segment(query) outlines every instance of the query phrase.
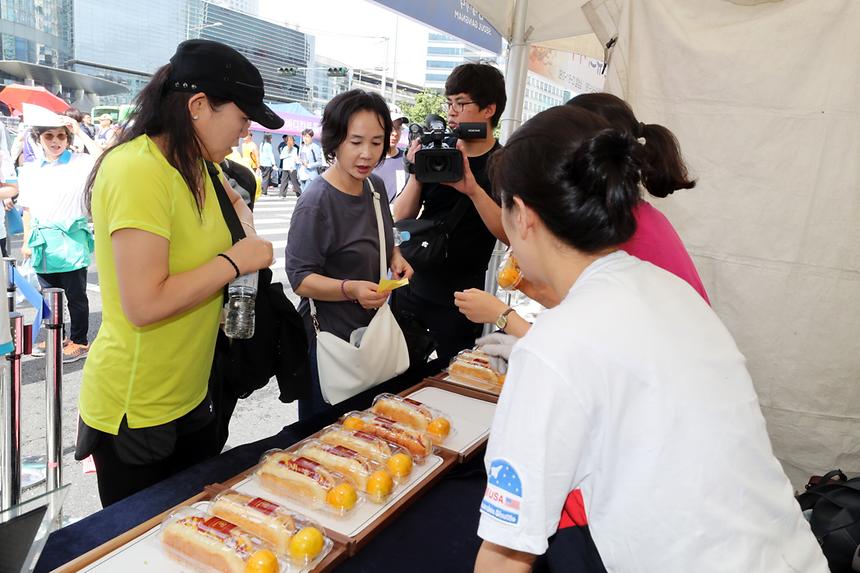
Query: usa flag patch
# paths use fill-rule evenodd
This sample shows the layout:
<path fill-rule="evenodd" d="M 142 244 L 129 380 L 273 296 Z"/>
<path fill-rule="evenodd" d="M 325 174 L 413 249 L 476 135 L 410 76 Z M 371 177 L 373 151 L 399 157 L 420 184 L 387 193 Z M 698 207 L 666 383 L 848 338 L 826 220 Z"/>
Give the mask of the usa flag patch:
<path fill-rule="evenodd" d="M 489 471 L 487 487 L 481 505 L 482 512 L 506 524 L 518 524 L 522 500 L 522 482 L 515 468 L 507 460 L 497 459 L 491 462 Z"/>

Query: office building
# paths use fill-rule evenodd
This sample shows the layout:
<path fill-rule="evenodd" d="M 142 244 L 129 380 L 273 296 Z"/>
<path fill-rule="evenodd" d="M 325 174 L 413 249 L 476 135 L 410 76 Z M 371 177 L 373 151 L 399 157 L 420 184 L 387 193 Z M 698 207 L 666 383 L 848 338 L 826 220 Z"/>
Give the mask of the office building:
<path fill-rule="evenodd" d="M 160 66 L 166 64 L 178 44 L 186 39 L 200 38 L 218 41 L 234 47 L 258 67 L 264 80 L 267 98 L 276 101 L 307 101 L 304 71 L 294 77 L 285 77 L 277 73 L 277 68 L 285 66 L 306 67 L 310 56 L 311 43 L 305 34 L 211 2 L 196 0 L 149 0 L 145 2 L 106 3 L 99 0 L 74 0 L 73 34 L 74 38 L 72 64 L 77 71 L 117 82 L 129 88 L 128 93 L 100 99 L 102 104 L 128 103 L 149 80 L 151 74 Z"/>
<path fill-rule="evenodd" d="M 58 66 L 68 57 L 70 50 L 70 38 L 66 28 L 71 0 L 37 0 L 25 1 L 3 0 L 0 3 L 0 43 L 2 43 L 2 59 L 7 60 L 15 60 L 48 66 Z"/>
<path fill-rule="evenodd" d="M 436 32 L 430 32 L 428 36 L 425 78 L 425 87 L 432 90 L 444 91 L 444 86 L 448 76 L 455 67 L 466 62 L 481 62 L 496 63 L 496 54 L 477 48 L 454 37 Z"/>
<path fill-rule="evenodd" d="M 2 50 L 2 60 L 0 64 L 0 84 L 24 83 L 42 86 L 76 105 L 86 107 L 100 95 L 116 94 L 126 91 L 122 85 L 67 70 L 73 57 L 73 18 L 73 0 L 0 0 L 0 46 Z"/>
<path fill-rule="evenodd" d="M 233 47 L 249 59 L 259 70 L 264 80 L 267 98 L 276 101 L 290 102 L 294 101 L 307 102 L 308 96 L 306 70 L 311 59 L 312 43 L 304 33 L 246 14 L 207 2 L 202 2 L 202 13 L 195 23 L 199 30 L 197 37 L 218 41 Z M 287 76 L 277 72 L 280 67 L 295 67 L 299 72 L 294 76 Z"/>
<path fill-rule="evenodd" d="M 569 90 L 553 82 L 547 78 L 530 71 L 527 74 L 526 90 L 524 95 L 522 115 L 522 121 L 526 121 L 538 113 L 547 109 L 563 104 L 575 95 Z"/>
<path fill-rule="evenodd" d="M 221 7 L 254 16 L 259 16 L 259 0 L 208 0 L 213 4 L 215 4 Z"/>
<path fill-rule="evenodd" d="M 104 2 L 100 0 L 74 0 L 73 20 L 72 24 L 74 40 L 69 68 L 77 72 L 105 79 L 128 87 L 128 92 L 99 98 L 99 105 L 111 105 L 129 103 L 149 80 L 152 73 L 159 67 L 167 63 L 177 45 L 196 31 L 192 29 L 193 22 L 189 18 L 189 2 L 178 2 L 171 0 L 150 0 L 146 2 Z"/>

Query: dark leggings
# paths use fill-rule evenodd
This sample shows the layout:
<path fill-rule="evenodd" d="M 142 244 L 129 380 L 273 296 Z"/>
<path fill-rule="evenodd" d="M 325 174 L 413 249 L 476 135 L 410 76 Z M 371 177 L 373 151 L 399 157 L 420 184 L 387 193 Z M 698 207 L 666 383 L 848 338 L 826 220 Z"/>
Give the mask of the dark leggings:
<path fill-rule="evenodd" d="M 69 310 L 70 322 L 70 330 L 69 337 L 75 344 L 88 345 L 89 311 L 89 304 L 86 290 L 87 278 L 87 269 L 83 268 L 72 271 L 57 273 L 37 273 L 38 280 L 43 288 L 64 288 Z"/>
<path fill-rule="evenodd" d="M 195 431 L 177 436 L 175 448 L 172 454 L 162 460 L 144 465 L 130 464 L 124 462 L 119 458 L 115 443 L 116 437 L 110 434 L 100 433 L 96 447 L 92 453 L 97 472 L 99 495 L 103 507 L 110 505 L 163 480 L 189 467 L 216 455 L 215 447 L 216 435 L 214 421 Z"/>

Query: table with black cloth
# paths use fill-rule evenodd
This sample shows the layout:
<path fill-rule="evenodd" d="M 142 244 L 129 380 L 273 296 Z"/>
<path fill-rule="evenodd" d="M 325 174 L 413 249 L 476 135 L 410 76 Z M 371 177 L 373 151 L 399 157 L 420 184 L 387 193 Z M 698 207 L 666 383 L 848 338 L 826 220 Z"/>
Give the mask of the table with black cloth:
<path fill-rule="evenodd" d="M 271 448 L 286 448 L 337 420 L 345 411 L 367 409 L 377 394 L 384 392 L 398 393 L 416 384 L 428 375 L 437 373 L 444 365 L 430 362 L 425 368 L 413 370 L 354 397 L 316 416 L 290 425 L 274 436 L 231 449 L 73 524 L 51 534 L 37 564 L 35 572 L 48 572 L 80 556 L 202 491 L 206 485 L 225 481 L 258 463 L 262 454 Z M 479 509 L 486 483 L 482 454 L 467 463 L 455 467 L 411 505 L 356 554 L 337 567 L 337 571 L 447 571 L 472 571 L 480 542 L 476 534 L 479 517 Z"/>

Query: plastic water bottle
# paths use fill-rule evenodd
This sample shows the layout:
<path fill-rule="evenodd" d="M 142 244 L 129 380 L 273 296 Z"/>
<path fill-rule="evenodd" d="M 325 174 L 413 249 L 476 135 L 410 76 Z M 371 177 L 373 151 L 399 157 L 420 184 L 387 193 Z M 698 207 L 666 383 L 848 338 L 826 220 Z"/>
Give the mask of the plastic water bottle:
<path fill-rule="evenodd" d="M 255 301 L 258 283 L 258 273 L 257 271 L 235 278 L 228 286 L 228 301 L 226 307 L 226 313 L 224 329 L 225 333 L 229 338 L 238 339 L 248 339 L 253 337 L 255 329 Z"/>
<path fill-rule="evenodd" d="M 393 227 L 394 246 L 399 247 L 403 243 L 410 239 L 411 235 L 408 231 L 400 231 L 397 227 Z"/>

